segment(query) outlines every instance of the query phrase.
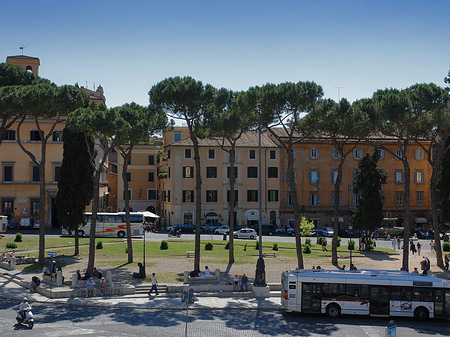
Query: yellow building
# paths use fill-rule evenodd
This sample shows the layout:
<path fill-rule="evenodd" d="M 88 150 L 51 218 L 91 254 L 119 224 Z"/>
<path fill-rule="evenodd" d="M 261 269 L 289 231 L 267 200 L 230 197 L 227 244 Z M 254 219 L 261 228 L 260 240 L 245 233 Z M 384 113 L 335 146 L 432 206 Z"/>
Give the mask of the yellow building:
<path fill-rule="evenodd" d="M 186 127 L 175 127 L 173 130 L 164 134 L 166 159 L 160 163 L 160 176 L 167 176 L 160 183 L 161 188 L 159 210 L 167 226 L 175 224 L 190 224 L 195 222 L 195 177 L 194 150 Z M 229 162 L 228 153 L 222 149 L 216 139 L 199 140 L 202 177 L 202 214 L 201 223 L 211 222 L 229 224 Z M 259 176 L 258 167 L 258 132 L 246 132 L 238 142 L 236 148 L 236 169 L 237 175 L 235 184 L 236 196 L 235 218 L 238 225 L 251 225 L 257 223 L 259 217 L 258 202 Z M 280 173 L 279 162 L 280 158 L 279 147 L 268 136 L 262 134 L 262 222 L 279 224 Z"/>
<path fill-rule="evenodd" d="M 30 158 L 17 144 L 17 122 L 6 132 L 0 147 L 1 178 L 0 185 L 1 212 L 20 224 L 22 219 L 29 219 L 31 223 L 38 218 L 39 204 L 40 200 L 39 193 L 39 171 Z M 63 150 L 62 132 L 65 126 L 64 121 L 55 127 L 47 145 L 46 165 L 45 169 L 46 173 L 46 226 L 58 226 L 54 199 L 57 192 L 57 183 L 62 162 Z M 40 134 L 33 119 L 23 121 L 20 137 L 25 148 L 36 156 L 39 161 L 41 149 Z M 7 57 L 7 62 L 21 67 L 38 75 L 40 62 L 38 58 L 20 55 Z M 97 91 L 88 90 L 83 88 L 93 101 L 105 103 L 105 99 L 103 95 L 103 90 L 100 86 Z M 39 124 L 45 136 L 51 130 L 54 120 L 40 120 Z M 102 174 L 101 195 L 103 201 L 107 192 L 107 174 Z M 96 141 L 96 150 L 101 152 L 101 148 Z"/>

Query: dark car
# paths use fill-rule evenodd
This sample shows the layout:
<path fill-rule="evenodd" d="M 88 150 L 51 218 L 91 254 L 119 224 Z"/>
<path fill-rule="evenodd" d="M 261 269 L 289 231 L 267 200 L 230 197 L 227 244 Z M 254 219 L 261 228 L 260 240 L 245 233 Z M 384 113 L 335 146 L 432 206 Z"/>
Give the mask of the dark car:
<path fill-rule="evenodd" d="M 338 231 L 340 237 L 349 238 L 358 238 L 360 237 L 360 233 L 358 230 L 354 229 L 347 229 L 349 228 L 341 229 L 343 228 L 339 229 L 339 233 Z"/>
<path fill-rule="evenodd" d="M 271 236 L 275 234 L 276 232 L 276 226 L 268 224 L 263 224 L 262 227 L 262 235 L 269 235 Z M 259 236 L 259 225 L 254 225 L 250 227 L 250 228 L 254 229 L 257 233 Z"/>
<path fill-rule="evenodd" d="M 195 225 L 191 224 L 184 224 L 179 227 L 179 228 L 182 233 L 194 233 L 195 231 Z"/>
<path fill-rule="evenodd" d="M 17 222 L 13 219 L 9 220 L 8 221 L 8 225 L 7 223 L 8 229 L 16 229 L 17 227 Z"/>

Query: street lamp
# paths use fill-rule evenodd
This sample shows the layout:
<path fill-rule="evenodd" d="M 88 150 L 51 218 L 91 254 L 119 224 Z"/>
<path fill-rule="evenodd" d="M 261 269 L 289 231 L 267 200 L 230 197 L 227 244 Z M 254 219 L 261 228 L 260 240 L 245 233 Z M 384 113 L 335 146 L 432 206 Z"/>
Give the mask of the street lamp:
<path fill-rule="evenodd" d="M 144 225 L 143 232 L 143 278 L 147 277 L 146 276 L 146 270 L 145 263 L 146 261 L 145 256 L 146 256 L 145 252 L 146 246 L 145 242 L 145 238 L 146 230 Z"/>
<path fill-rule="evenodd" d="M 258 126 L 259 146 L 259 194 L 258 198 L 259 202 L 259 257 L 257 261 L 255 281 L 253 286 L 260 287 L 267 287 L 265 273 L 265 265 L 262 253 L 262 173 L 261 166 L 262 168 L 261 161 L 261 106 L 262 105 L 258 104 L 259 120 Z"/>

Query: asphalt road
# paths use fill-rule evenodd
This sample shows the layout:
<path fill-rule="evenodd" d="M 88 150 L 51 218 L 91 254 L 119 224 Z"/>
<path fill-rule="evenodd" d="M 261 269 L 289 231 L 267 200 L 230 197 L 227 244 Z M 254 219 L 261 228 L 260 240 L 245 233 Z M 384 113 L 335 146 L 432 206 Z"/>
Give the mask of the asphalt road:
<path fill-rule="evenodd" d="M 185 336 L 185 311 L 163 310 L 139 310 L 119 308 L 113 308 L 79 307 L 75 306 L 32 303 L 35 317 L 35 326 L 32 330 L 15 324 L 16 309 L 19 303 L 12 303 L 8 300 L 0 299 L 0 336 L 132 336 Z M 222 336 L 340 336 L 353 337 L 368 336 L 372 337 L 385 336 L 385 329 L 388 319 L 364 317 L 343 317 L 332 319 L 324 316 L 273 311 L 220 309 L 221 310 L 196 310 L 189 311 L 187 336 L 217 337 Z M 411 319 L 396 319 L 397 329 L 397 336 L 449 336 L 449 320 L 436 320 L 425 322 L 416 322 Z"/>

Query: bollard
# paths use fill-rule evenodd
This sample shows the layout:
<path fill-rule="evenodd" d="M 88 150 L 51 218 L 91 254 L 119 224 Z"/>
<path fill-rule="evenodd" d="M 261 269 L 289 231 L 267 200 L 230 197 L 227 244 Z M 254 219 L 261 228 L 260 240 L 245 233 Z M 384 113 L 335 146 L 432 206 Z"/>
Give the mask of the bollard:
<path fill-rule="evenodd" d="M 227 234 L 223 234 L 223 241 L 226 241 L 227 239 Z"/>
<path fill-rule="evenodd" d="M 108 287 L 111 287 L 112 285 L 112 273 L 111 271 L 107 271 L 106 276 L 106 283 Z"/>
<path fill-rule="evenodd" d="M 15 270 L 16 268 L 16 259 L 17 258 L 13 257 L 11 258 L 10 259 L 10 267 L 9 265 L 10 270 Z"/>
<path fill-rule="evenodd" d="M 75 288 L 78 286 L 78 275 L 77 273 L 73 273 L 72 276 L 72 287 Z"/>
<path fill-rule="evenodd" d="M 386 328 L 386 332 L 385 336 L 388 337 L 396 337 L 396 326 L 395 321 L 391 320 L 388 324 Z"/>
<path fill-rule="evenodd" d="M 56 286 L 62 286 L 63 284 L 63 280 L 62 271 L 57 271 L 56 280 Z"/>

